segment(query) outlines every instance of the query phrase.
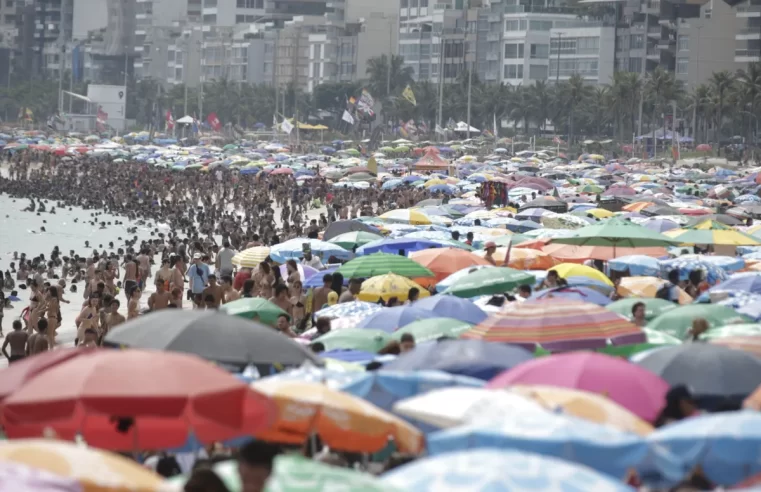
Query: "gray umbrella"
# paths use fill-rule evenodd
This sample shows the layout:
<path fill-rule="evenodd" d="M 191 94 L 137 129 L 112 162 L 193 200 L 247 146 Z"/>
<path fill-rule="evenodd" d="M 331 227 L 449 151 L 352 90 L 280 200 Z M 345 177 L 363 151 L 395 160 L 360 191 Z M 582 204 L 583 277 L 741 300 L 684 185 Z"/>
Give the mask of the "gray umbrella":
<path fill-rule="evenodd" d="M 361 231 L 377 234 L 379 233 L 378 229 L 357 220 L 339 220 L 341 221 L 332 222 L 328 227 L 323 235 L 323 241 L 327 241 L 339 235 L 350 232 Z"/>
<path fill-rule="evenodd" d="M 189 311 L 173 309 L 166 309 L 136 318 L 111 330 L 104 339 L 105 344 L 111 346 L 120 346 L 190 353 L 215 362 L 238 367 L 244 367 L 249 364 L 264 365 L 274 364 L 295 365 L 308 361 L 321 365 L 320 359 L 306 348 L 273 328 L 250 320 L 213 311 Z"/>
<path fill-rule="evenodd" d="M 761 359 L 750 353 L 740 350 L 731 349 L 724 346 L 698 342 L 672 346 L 651 351 L 635 363 L 658 375 L 673 386 L 682 385 L 687 386 L 703 407 L 712 408 L 728 403 L 738 404 L 761 384 Z"/>

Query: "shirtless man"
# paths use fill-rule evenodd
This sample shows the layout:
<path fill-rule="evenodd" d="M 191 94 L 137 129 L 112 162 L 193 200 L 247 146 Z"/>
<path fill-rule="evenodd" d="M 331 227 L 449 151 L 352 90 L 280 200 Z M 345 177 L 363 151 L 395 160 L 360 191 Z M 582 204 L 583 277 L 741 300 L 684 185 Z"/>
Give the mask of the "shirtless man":
<path fill-rule="evenodd" d="M 204 289 L 202 293 L 202 298 L 205 299 L 210 294 L 214 299 L 214 308 L 219 308 L 223 301 L 224 294 L 224 290 L 221 286 L 217 284 L 216 277 L 214 274 L 208 276 L 209 286 Z"/>
<path fill-rule="evenodd" d="M 150 278 L 151 272 L 149 250 L 148 248 L 141 249 L 140 255 L 138 255 L 137 260 L 139 266 L 140 280 L 140 287 L 144 288 L 146 280 Z"/>
<path fill-rule="evenodd" d="M 94 347 L 98 347 L 98 335 L 97 331 L 93 328 L 87 328 L 84 333 L 84 339 L 80 341 L 78 347 L 85 348 Z"/>
<path fill-rule="evenodd" d="M 137 267 L 136 263 L 132 261 L 132 255 L 126 255 L 125 260 L 124 266 L 125 270 L 124 277 L 124 289 L 125 295 L 128 301 L 133 288 L 137 287 Z"/>
<path fill-rule="evenodd" d="M 110 305 L 109 310 L 105 320 L 107 322 L 103 326 L 103 337 L 112 329 L 120 324 L 125 322 L 126 318 L 118 312 L 120 306 L 120 302 L 116 299 L 113 299 Z"/>
<path fill-rule="evenodd" d="M 22 322 L 19 320 L 14 320 L 12 325 L 13 331 L 6 336 L 1 349 L 3 354 L 8 360 L 10 364 L 26 357 L 26 346 L 29 336 L 29 335 L 23 328 Z M 5 351 L 10 344 L 10 355 Z"/>
<path fill-rule="evenodd" d="M 156 311 L 161 309 L 165 309 L 169 304 L 171 295 L 165 291 L 165 285 L 163 281 L 157 280 L 155 284 L 156 286 L 156 292 L 150 295 L 148 302 L 148 306 L 150 311 Z"/>
<path fill-rule="evenodd" d="M 38 320 L 37 327 L 37 332 L 32 334 L 27 341 L 26 351 L 27 355 L 34 355 L 49 350 L 49 343 L 46 331 L 47 333 L 48 323 L 44 317 Z"/>
<path fill-rule="evenodd" d="M 240 299 L 240 293 L 233 288 L 233 281 L 232 276 L 227 275 L 222 277 L 223 303 L 224 304 Z"/>

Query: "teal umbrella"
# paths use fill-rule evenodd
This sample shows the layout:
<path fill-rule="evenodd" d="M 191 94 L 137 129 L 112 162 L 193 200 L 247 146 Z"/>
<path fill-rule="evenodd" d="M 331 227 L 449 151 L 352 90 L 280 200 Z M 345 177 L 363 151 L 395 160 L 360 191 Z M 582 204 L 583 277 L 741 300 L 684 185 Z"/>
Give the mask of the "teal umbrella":
<path fill-rule="evenodd" d="M 684 340 L 692 326 L 693 320 L 697 318 L 702 318 L 708 321 L 711 331 L 726 325 L 736 324 L 751 323 L 752 319 L 739 313 L 730 307 L 717 304 L 692 304 L 678 307 L 662 314 L 648 324 L 647 328 L 674 336 L 679 339 Z"/>
<path fill-rule="evenodd" d="M 334 237 L 328 240 L 328 242 L 339 245 L 345 249 L 350 250 L 355 247 L 359 247 L 371 242 L 382 238 L 382 236 L 380 235 L 364 231 L 352 231 Z"/>
<path fill-rule="evenodd" d="M 337 272 L 342 274 L 346 278 L 365 278 L 392 273 L 409 278 L 430 277 L 434 277 L 434 273 L 413 260 L 403 256 L 393 254 L 381 253 L 376 253 L 356 258 L 339 267 Z"/>
<path fill-rule="evenodd" d="M 615 218 L 611 218 L 607 221 L 584 227 L 573 232 L 572 236 L 553 238 L 550 242 L 555 243 L 582 246 L 596 246 L 613 247 L 615 257 L 615 248 L 620 247 L 628 248 L 649 247 L 664 247 L 681 243 L 658 232 L 628 221 Z"/>
<path fill-rule="evenodd" d="M 334 350 L 358 350 L 367 352 L 376 353 L 386 345 L 392 338 L 385 332 L 380 330 L 353 328 L 348 328 L 329 332 L 313 340 L 312 343 L 321 342 L 327 351 Z"/>
<path fill-rule="evenodd" d="M 398 340 L 405 334 L 411 334 L 417 343 L 437 340 L 441 337 L 459 338 L 459 335 L 470 329 L 474 325 L 452 318 L 440 317 L 442 318 L 429 318 L 413 322 L 393 332 L 392 338 Z"/>
<path fill-rule="evenodd" d="M 673 302 L 658 298 L 641 298 L 631 297 L 616 301 L 604 307 L 609 310 L 615 312 L 630 319 L 634 318 L 632 311 L 634 305 L 641 302 L 645 305 L 645 320 L 650 321 L 664 313 L 677 307 Z"/>
<path fill-rule="evenodd" d="M 443 293 L 465 298 L 469 298 L 483 295 L 500 294 L 510 291 L 523 284 L 534 285 L 536 281 L 535 277 L 531 274 L 525 271 L 504 267 L 489 267 L 487 266 L 461 277 L 451 284 Z"/>

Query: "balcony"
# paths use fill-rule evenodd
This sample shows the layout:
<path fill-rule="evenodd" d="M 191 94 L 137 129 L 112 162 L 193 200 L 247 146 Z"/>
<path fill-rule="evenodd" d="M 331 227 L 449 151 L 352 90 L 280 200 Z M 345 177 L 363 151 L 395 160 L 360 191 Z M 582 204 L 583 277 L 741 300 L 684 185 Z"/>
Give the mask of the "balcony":
<path fill-rule="evenodd" d="M 501 36 L 499 32 L 495 33 L 489 32 L 486 37 L 487 41 L 493 42 L 494 41 L 499 41 Z"/>
<path fill-rule="evenodd" d="M 761 49 L 737 49 L 735 52 L 735 62 L 742 63 L 757 62 L 761 61 Z"/>
<path fill-rule="evenodd" d="M 499 74 L 497 71 L 487 71 L 485 74 L 485 79 L 488 80 L 492 81 L 494 80 L 498 80 Z"/>
<path fill-rule="evenodd" d="M 490 52 L 486 54 L 486 60 L 489 61 L 495 61 L 499 60 L 500 56 L 500 54 L 498 53 Z"/>
<path fill-rule="evenodd" d="M 736 8 L 736 17 L 741 18 L 746 18 L 761 17 L 761 5 L 741 5 Z"/>
<path fill-rule="evenodd" d="M 657 46 L 659 50 L 668 50 L 673 51 L 675 50 L 676 42 L 675 40 L 664 39 L 660 40 L 659 39 Z"/>
<path fill-rule="evenodd" d="M 646 57 L 649 59 L 654 59 L 659 60 L 660 58 L 660 50 L 656 47 L 651 47 L 647 49 Z"/>
<path fill-rule="evenodd" d="M 489 14 L 488 17 L 488 22 L 501 22 L 502 20 L 502 14 Z"/>
<path fill-rule="evenodd" d="M 660 26 L 656 27 L 653 27 L 649 28 L 647 33 L 648 37 L 652 37 L 657 39 L 661 37 L 662 32 L 662 28 Z"/>
<path fill-rule="evenodd" d="M 761 40 L 761 26 L 758 27 L 742 29 L 736 34 L 735 39 L 740 41 L 751 40 Z"/>

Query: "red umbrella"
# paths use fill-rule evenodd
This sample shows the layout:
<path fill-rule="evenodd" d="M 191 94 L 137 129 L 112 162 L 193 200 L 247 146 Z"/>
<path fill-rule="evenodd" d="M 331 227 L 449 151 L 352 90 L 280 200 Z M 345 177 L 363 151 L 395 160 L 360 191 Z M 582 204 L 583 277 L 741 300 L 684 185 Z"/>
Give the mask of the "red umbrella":
<path fill-rule="evenodd" d="M 272 175 L 292 175 L 294 171 L 290 168 L 286 167 L 282 167 L 276 169 L 271 172 Z"/>
<path fill-rule="evenodd" d="M 2 371 L 0 379 L 0 405 L 7 396 L 8 396 L 19 389 L 30 380 L 39 374 L 58 364 L 65 362 L 75 357 L 89 354 L 91 349 L 78 349 L 70 348 L 44 352 L 15 363 Z"/>
<path fill-rule="evenodd" d="M 52 428 L 60 438 L 71 439 L 79 432 L 92 445 L 107 449 L 151 449 L 183 446 L 191 430 L 201 442 L 210 442 L 245 435 L 252 435 L 270 426 L 277 410 L 270 398 L 252 390 L 244 383 L 225 371 L 199 358 L 183 354 L 142 350 L 107 350 L 103 349 L 72 357 L 40 371 L 7 397 L 2 404 L 2 422 L 8 436 L 13 438 L 40 436 L 45 428 Z"/>
<path fill-rule="evenodd" d="M 708 144 L 699 144 L 696 148 L 697 151 L 706 152 L 710 152 L 712 149 L 710 145 Z"/>

